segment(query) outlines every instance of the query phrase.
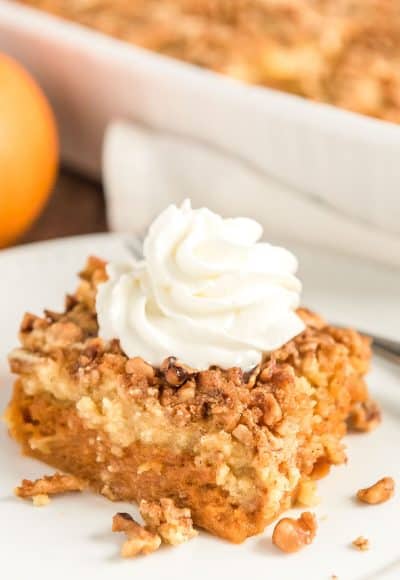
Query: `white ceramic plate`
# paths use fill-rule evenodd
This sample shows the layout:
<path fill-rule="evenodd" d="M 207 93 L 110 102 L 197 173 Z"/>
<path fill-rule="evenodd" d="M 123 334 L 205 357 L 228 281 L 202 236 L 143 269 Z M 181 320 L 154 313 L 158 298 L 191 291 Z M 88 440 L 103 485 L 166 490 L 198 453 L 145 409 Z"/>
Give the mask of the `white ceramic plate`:
<path fill-rule="evenodd" d="M 347 438 L 349 465 L 333 469 L 330 476 L 320 483 L 321 504 L 315 510 L 320 521 L 318 534 L 314 543 L 302 552 L 291 556 L 282 555 L 270 543 L 271 528 L 239 547 L 202 533 L 195 540 L 175 549 L 163 549 L 149 557 L 125 561 L 118 556 L 122 538 L 110 531 L 112 515 L 118 510 L 137 512 L 133 505 L 114 504 L 102 497 L 88 493 L 56 497 L 47 507 L 39 508 L 13 497 L 12 490 L 22 477 L 36 477 L 52 471 L 44 465 L 21 456 L 16 444 L 10 440 L 3 425 L 0 429 L 0 576 L 6 580 L 92 578 L 99 580 L 142 578 L 190 579 L 259 577 L 273 580 L 328 579 L 335 573 L 340 580 L 400 578 L 400 492 L 393 500 L 380 506 L 360 506 L 353 499 L 355 491 L 386 475 L 394 476 L 400 486 L 400 369 L 375 358 L 369 386 L 383 406 L 384 418 L 382 426 L 371 435 L 352 435 Z M 76 271 L 80 269 L 87 254 L 95 254 L 109 258 L 125 252 L 119 237 L 101 234 L 22 247 L 0 253 L 0 378 L 1 382 L 0 403 L 3 409 L 9 397 L 12 380 L 6 364 L 6 354 L 16 343 L 16 333 L 23 311 L 39 312 L 43 307 L 56 308 L 61 306 L 64 292 L 74 289 Z M 377 332 L 395 337 L 400 327 L 400 311 L 399 307 L 400 273 L 307 248 L 296 247 L 302 266 L 305 303 L 342 322 L 351 322 Z M 359 552 L 348 546 L 360 534 L 370 539 L 371 551 Z"/>

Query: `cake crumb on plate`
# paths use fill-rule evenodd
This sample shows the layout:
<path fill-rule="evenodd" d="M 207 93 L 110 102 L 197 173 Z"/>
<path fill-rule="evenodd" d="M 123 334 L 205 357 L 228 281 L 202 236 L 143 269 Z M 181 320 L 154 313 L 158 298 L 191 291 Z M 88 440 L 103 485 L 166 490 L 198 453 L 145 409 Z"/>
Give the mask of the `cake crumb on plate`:
<path fill-rule="evenodd" d="M 168 498 L 161 498 L 161 500 L 151 502 L 142 500 L 140 504 L 140 512 L 149 530 L 157 532 L 165 543 L 173 545 L 181 544 L 198 535 L 198 533 L 193 527 L 190 509 L 186 508 L 179 508 L 175 505 L 173 500 Z"/>
<path fill-rule="evenodd" d="M 118 513 L 113 516 L 112 532 L 125 532 L 127 539 L 122 546 L 121 551 L 121 555 L 126 558 L 130 557 L 134 557 L 140 554 L 147 555 L 153 552 L 159 548 L 161 544 L 161 538 L 156 534 L 146 529 L 135 521 L 129 513 Z"/>
<path fill-rule="evenodd" d="M 70 491 L 82 491 L 86 486 L 84 481 L 72 475 L 65 475 L 60 473 L 56 473 L 49 476 L 44 476 L 36 480 L 23 479 L 20 486 L 16 487 L 14 491 L 17 497 L 26 498 L 48 495 L 55 495 Z"/>
<path fill-rule="evenodd" d="M 360 551 L 368 551 L 370 548 L 370 543 L 368 539 L 362 536 L 359 536 L 352 542 L 352 546 L 356 549 Z"/>
<path fill-rule="evenodd" d="M 32 496 L 33 505 L 36 507 L 41 507 L 46 505 L 50 503 L 50 499 L 48 495 L 46 494 L 40 494 Z"/>

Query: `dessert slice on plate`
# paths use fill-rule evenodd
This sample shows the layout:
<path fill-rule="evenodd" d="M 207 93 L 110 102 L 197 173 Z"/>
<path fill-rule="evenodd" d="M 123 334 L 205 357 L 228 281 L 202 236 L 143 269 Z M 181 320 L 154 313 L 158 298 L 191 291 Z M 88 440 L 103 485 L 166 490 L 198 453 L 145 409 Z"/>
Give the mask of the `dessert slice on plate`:
<path fill-rule="evenodd" d="M 193 210 L 186 202 L 179 208 L 171 205 L 152 225 L 144 245 L 144 261 L 107 265 L 98 258 L 89 258 L 76 293 L 67 297 L 64 313 L 46 311 L 43 318 L 28 314 L 23 318 L 20 334 L 21 346 L 10 354 L 11 369 L 18 377 L 7 415 L 11 434 L 21 443 L 25 453 L 85 480 L 93 489 L 113 500 L 151 501 L 170 497 L 179 507 L 189 507 L 195 524 L 236 543 L 260 532 L 301 494 L 303 504 L 310 479 L 328 473 L 330 465 L 347 461 L 341 440 L 349 420 L 362 429 L 375 424 L 379 410 L 369 399 L 364 379 L 370 360 L 369 340 L 354 331 L 330 327 L 321 317 L 298 307 L 301 285 L 295 276 L 297 260 L 286 250 L 258 241 L 263 231 L 255 222 L 243 218 L 225 220 L 205 209 Z"/>

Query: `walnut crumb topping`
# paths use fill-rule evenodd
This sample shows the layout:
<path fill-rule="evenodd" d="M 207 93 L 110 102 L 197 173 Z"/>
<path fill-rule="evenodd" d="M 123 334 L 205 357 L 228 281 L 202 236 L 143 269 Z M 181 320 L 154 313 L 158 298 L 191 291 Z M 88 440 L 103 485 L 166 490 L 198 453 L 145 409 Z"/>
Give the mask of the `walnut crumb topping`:
<path fill-rule="evenodd" d="M 356 549 L 360 551 L 366 551 L 370 549 L 370 543 L 368 539 L 362 536 L 359 536 L 352 542 L 352 546 Z"/>
<path fill-rule="evenodd" d="M 177 508 L 172 499 L 167 498 L 163 498 L 159 501 L 150 502 L 142 500 L 139 507 L 140 512 L 147 526 L 147 528 L 158 533 L 166 544 L 177 545 L 187 541 L 199 534 L 194 528 L 189 508 Z"/>
<path fill-rule="evenodd" d="M 282 551 L 288 553 L 293 553 L 298 551 L 313 541 L 315 537 L 317 528 L 317 523 L 315 515 L 310 512 L 303 512 L 298 519 L 290 518 L 282 518 L 276 525 L 273 532 L 272 539 L 273 543 Z"/>
<path fill-rule="evenodd" d="M 387 501 L 394 495 L 395 485 L 393 478 L 389 477 L 384 477 L 376 482 L 376 483 L 366 488 L 360 489 L 357 493 L 357 497 L 361 502 L 366 503 L 372 505 L 379 504 Z"/>
<path fill-rule="evenodd" d="M 127 558 L 136 556 L 140 554 L 147 555 L 157 550 L 161 544 L 161 539 L 156 533 L 152 532 L 140 525 L 127 513 L 118 513 L 113 517 L 112 532 L 125 532 L 127 539 L 122 546 L 121 551 L 121 555 Z"/>
<path fill-rule="evenodd" d="M 74 476 L 57 473 L 50 476 L 45 476 L 34 481 L 23 479 L 20 486 L 15 488 L 15 495 L 22 498 L 26 498 L 59 494 L 71 491 L 81 491 L 86 488 L 86 483 L 82 480 Z"/>

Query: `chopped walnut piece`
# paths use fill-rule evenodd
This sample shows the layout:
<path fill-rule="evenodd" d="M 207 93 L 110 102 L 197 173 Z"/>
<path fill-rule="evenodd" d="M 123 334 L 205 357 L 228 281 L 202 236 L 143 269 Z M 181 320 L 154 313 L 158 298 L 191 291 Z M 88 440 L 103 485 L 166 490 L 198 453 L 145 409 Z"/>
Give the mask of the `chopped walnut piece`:
<path fill-rule="evenodd" d="M 74 343 L 81 341 L 83 337 L 83 333 L 81 328 L 76 323 L 69 321 L 63 322 L 56 322 L 51 325 L 47 331 L 47 339 L 54 349 L 58 347 L 63 348 L 68 346 Z"/>
<path fill-rule="evenodd" d="M 303 512 L 299 519 L 289 518 L 282 518 L 276 525 L 273 532 L 272 539 L 273 543 L 281 550 L 287 553 L 291 553 L 296 552 L 312 542 L 315 537 L 317 528 L 317 522 L 314 514 L 310 512 Z"/>
<path fill-rule="evenodd" d="M 139 507 L 141 514 L 148 528 L 149 529 L 156 532 L 160 535 L 164 542 L 173 545 L 177 545 L 187 541 L 197 535 L 197 531 L 193 529 L 193 524 L 189 508 L 180 508 L 176 507 L 172 499 L 167 498 L 163 498 L 159 501 L 150 502 L 142 500 Z"/>
<path fill-rule="evenodd" d="M 311 479 L 316 480 L 322 479 L 328 475 L 330 471 L 331 463 L 325 458 L 319 458 L 315 463 L 313 467 L 312 471 L 310 475 Z"/>
<path fill-rule="evenodd" d="M 179 389 L 178 393 L 178 397 L 180 401 L 185 402 L 195 398 L 196 392 L 196 385 L 194 381 L 189 380 Z"/>
<path fill-rule="evenodd" d="M 243 380 L 247 387 L 247 388 L 252 389 L 255 384 L 260 371 L 260 366 L 258 365 L 249 371 L 243 373 Z"/>
<path fill-rule="evenodd" d="M 65 306 L 66 312 L 68 312 L 72 310 L 73 308 L 79 304 L 79 302 L 76 296 L 70 294 L 66 294 L 65 299 Z"/>
<path fill-rule="evenodd" d="M 20 333 L 28 333 L 37 328 L 46 328 L 48 325 L 46 321 L 35 315 L 30 313 L 25 313 L 22 321 L 20 327 Z"/>
<path fill-rule="evenodd" d="M 368 539 L 362 536 L 359 536 L 352 542 L 352 546 L 356 549 L 360 551 L 366 551 L 370 549 L 370 543 Z"/>
<path fill-rule="evenodd" d="M 165 379 L 169 385 L 175 387 L 179 387 L 184 384 L 193 373 L 193 369 L 182 363 L 177 361 L 176 357 L 167 357 L 161 365 L 160 370 L 164 375 Z"/>
<path fill-rule="evenodd" d="M 307 479 L 300 482 L 298 489 L 296 501 L 301 505 L 308 507 L 313 507 L 319 504 L 320 500 L 317 494 L 317 486 L 316 482 L 310 479 Z"/>
<path fill-rule="evenodd" d="M 50 501 L 50 499 L 48 495 L 46 494 L 40 494 L 32 496 L 33 504 L 36 507 L 41 507 L 48 504 Z"/>
<path fill-rule="evenodd" d="M 357 498 L 361 501 L 365 503 L 373 505 L 382 503 L 387 501 L 394 495 L 395 485 L 393 478 L 389 477 L 384 477 L 369 487 L 361 489 L 357 492 Z"/>
<path fill-rule="evenodd" d="M 259 409 L 261 413 L 260 419 L 260 423 L 271 428 L 282 419 L 282 411 L 278 402 L 272 393 L 265 392 L 265 389 L 261 387 L 255 387 L 251 394 L 251 404 Z"/>
<path fill-rule="evenodd" d="M 127 539 L 122 546 L 121 551 L 121 555 L 126 558 L 130 557 L 134 557 L 140 554 L 146 555 L 152 553 L 160 547 L 161 543 L 160 537 L 156 534 L 146 529 L 140 525 L 127 513 L 118 513 L 113 517 L 112 532 L 125 532 Z"/>
<path fill-rule="evenodd" d="M 63 313 L 59 313 L 48 309 L 44 309 L 44 312 L 45 316 L 49 321 L 54 322 L 58 322 L 64 315 Z"/>
<path fill-rule="evenodd" d="M 366 432 L 372 431 L 381 423 L 381 411 L 379 406 L 374 400 L 368 400 L 366 401 L 357 403 L 352 410 L 349 417 L 349 427 L 357 431 Z"/>
<path fill-rule="evenodd" d="M 86 483 L 82 480 L 72 475 L 67 475 L 56 473 L 50 476 L 45 476 L 34 481 L 23 479 L 21 485 L 15 488 L 15 495 L 22 498 L 26 498 L 41 495 L 55 495 L 70 491 L 81 491 L 86 488 Z"/>
<path fill-rule="evenodd" d="M 263 412 L 262 423 L 267 426 L 273 426 L 277 423 L 282 420 L 282 411 L 278 402 L 274 396 L 270 393 L 266 394 L 263 408 Z"/>
<path fill-rule="evenodd" d="M 253 443 L 253 435 L 249 428 L 243 424 L 239 424 L 232 432 L 233 437 L 234 437 L 243 444 L 249 446 Z"/>

